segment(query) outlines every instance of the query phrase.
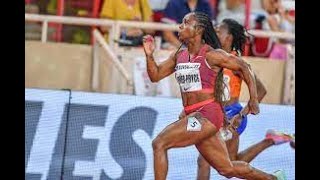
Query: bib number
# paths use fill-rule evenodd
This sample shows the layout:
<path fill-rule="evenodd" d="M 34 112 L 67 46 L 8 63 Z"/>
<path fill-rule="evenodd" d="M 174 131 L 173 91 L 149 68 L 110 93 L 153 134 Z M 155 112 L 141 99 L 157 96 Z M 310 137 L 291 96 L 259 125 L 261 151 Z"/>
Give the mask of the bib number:
<path fill-rule="evenodd" d="M 200 73 L 199 69 L 200 67 L 200 63 L 179 63 L 176 67 L 176 79 L 178 82 L 180 86 L 181 91 L 184 92 L 189 92 L 201 90 L 202 88 Z"/>
<path fill-rule="evenodd" d="M 229 101 L 231 99 L 230 90 L 230 76 L 226 75 L 223 75 L 224 87 L 224 89 L 222 99 L 224 101 Z"/>
<path fill-rule="evenodd" d="M 224 141 L 228 141 L 228 140 L 232 139 L 232 132 L 230 130 L 221 128 L 220 133 L 221 137 Z"/>
<path fill-rule="evenodd" d="M 187 127 L 187 131 L 201 131 L 201 127 L 202 127 L 201 123 L 194 117 L 188 117 Z"/>

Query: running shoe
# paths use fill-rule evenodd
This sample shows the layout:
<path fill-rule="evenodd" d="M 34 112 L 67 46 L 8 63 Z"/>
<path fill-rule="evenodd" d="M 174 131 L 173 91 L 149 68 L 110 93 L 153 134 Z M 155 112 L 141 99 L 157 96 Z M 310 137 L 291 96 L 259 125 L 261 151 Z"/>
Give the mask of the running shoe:
<path fill-rule="evenodd" d="M 272 139 L 275 145 L 284 144 L 282 143 L 290 142 L 293 138 L 293 136 L 279 131 L 274 131 L 276 130 L 269 129 L 266 134 L 265 138 L 268 139 Z"/>
<path fill-rule="evenodd" d="M 277 180 L 287 180 L 286 176 L 283 170 L 278 170 L 274 172 L 273 175 L 276 176 Z"/>

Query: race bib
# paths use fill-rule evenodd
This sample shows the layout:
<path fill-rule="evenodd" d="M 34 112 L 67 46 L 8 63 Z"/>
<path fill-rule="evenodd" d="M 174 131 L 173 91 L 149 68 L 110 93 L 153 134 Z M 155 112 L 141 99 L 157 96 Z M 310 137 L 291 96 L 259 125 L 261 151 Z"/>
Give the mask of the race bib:
<path fill-rule="evenodd" d="M 200 73 L 199 69 L 201 64 L 199 63 L 180 63 L 176 65 L 176 71 L 175 75 L 176 79 L 179 84 L 180 88 L 182 92 L 189 92 L 201 90 L 202 88 Z"/>
<path fill-rule="evenodd" d="M 220 132 L 221 137 L 224 141 L 228 141 L 228 140 L 232 139 L 232 132 L 231 131 L 227 129 L 221 128 L 219 132 Z"/>
<path fill-rule="evenodd" d="M 224 89 L 222 99 L 224 101 L 229 101 L 231 97 L 230 96 L 230 92 L 231 94 L 230 89 L 230 76 L 224 74 L 223 77 L 224 85 Z"/>
<path fill-rule="evenodd" d="M 195 117 L 191 116 L 192 117 L 188 117 L 187 127 L 187 131 L 201 131 L 201 129 L 202 125 L 200 123 Z"/>

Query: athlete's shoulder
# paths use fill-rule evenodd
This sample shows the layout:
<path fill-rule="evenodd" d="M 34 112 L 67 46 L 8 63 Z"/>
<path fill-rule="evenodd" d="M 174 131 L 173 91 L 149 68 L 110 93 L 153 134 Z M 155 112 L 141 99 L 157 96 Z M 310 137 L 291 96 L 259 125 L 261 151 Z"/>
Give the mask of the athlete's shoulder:
<path fill-rule="evenodd" d="M 213 58 L 217 58 L 226 53 L 223 49 L 215 49 L 210 46 L 207 48 L 206 54 L 206 58 L 210 58 L 209 59 Z"/>
<path fill-rule="evenodd" d="M 206 51 L 206 53 L 213 53 L 226 52 L 224 50 L 220 48 L 216 48 L 216 49 L 210 46 L 211 45 L 205 45 L 207 46 Z"/>

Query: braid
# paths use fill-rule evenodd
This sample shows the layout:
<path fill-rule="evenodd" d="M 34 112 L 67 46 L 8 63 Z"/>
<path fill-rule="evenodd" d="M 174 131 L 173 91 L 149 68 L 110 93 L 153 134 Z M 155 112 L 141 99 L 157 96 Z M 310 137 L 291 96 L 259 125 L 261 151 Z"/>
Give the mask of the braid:
<path fill-rule="evenodd" d="M 243 53 L 244 47 L 245 44 L 247 39 L 246 32 L 245 28 L 240 24 L 236 21 L 232 19 L 228 19 L 228 18 L 221 21 L 224 23 L 228 26 L 228 30 L 231 35 L 233 36 L 232 47 L 233 50 L 237 51 L 239 56 Z"/>
<path fill-rule="evenodd" d="M 196 12 L 194 13 L 196 20 L 197 18 L 198 26 L 199 26 L 203 27 L 204 31 L 202 37 L 202 38 L 206 44 L 210 45 L 212 48 L 216 49 L 220 49 L 221 47 L 220 41 L 219 41 L 218 37 L 215 32 L 210 18 L 207 14 L 200 12 Z M 214 89 L 215 95 L 215 99 L 216 101 L 221 103 L 223 102 L 224 88 L 225 85 L 223 79 L 223 68 L 221 68 L 216 78 L 215 87 L 215 91 Z"/>
<path fill-rule="evenodd" d="M 215 32 L 211 21 L 208 15 L 204 13 L 200 12 L 194 12 L 196 20 L 197 18 L 198 26 L 204 27 L 204 32 L 202 36 L 202 38 L 205 42 L 205 43 L 209 45 L 215 49 L 217 49 L 221 48 L 221 45 L 219 40 Z"/>

